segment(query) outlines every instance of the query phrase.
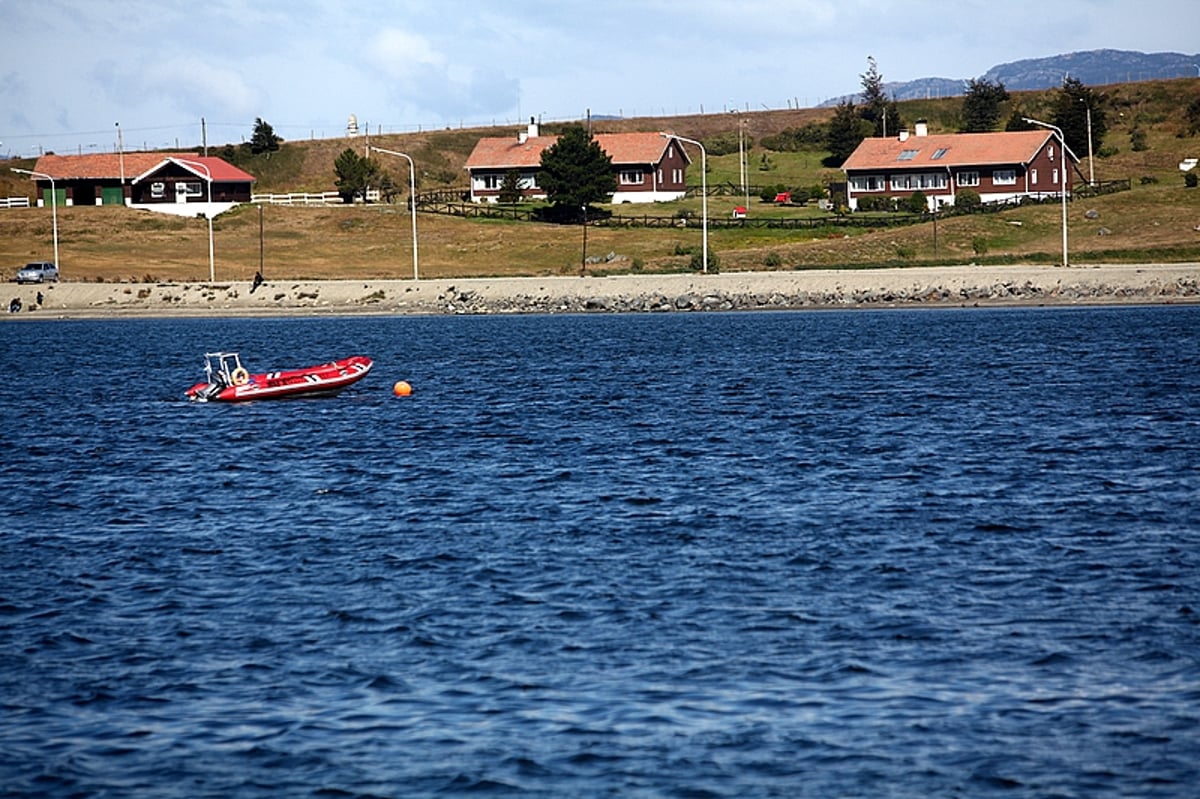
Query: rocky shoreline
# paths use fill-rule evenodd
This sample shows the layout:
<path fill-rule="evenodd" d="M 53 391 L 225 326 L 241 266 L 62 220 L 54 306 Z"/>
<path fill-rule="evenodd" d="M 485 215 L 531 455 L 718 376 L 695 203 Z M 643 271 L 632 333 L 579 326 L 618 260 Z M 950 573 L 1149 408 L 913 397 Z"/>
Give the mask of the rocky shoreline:
<path fill-rule="evenodd" d="M 255 288 L 249 283 L 202 282 L 173 284 L 65 283 L 12 287 L 10 299 L 20 300 L 21 311 L 5 315 L 11 319 L 185 315 L 192 316 L 382 314 L 640 313 L 855 308 L 1029 305 L 1159 304 L 1200 302 L 1200 264 L 1153 265 L 946 267 L 711 274 L 684 274 L 397 280 L 269 280 Z"/>

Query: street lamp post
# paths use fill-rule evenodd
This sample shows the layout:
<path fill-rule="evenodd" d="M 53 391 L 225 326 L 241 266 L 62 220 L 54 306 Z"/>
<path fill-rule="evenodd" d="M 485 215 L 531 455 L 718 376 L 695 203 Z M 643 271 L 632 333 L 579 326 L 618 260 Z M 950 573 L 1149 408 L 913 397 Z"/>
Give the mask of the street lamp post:
<path fill-rule="evenodd" d="M 1067 167 L 1067 150 L 1063 133 L 1059 127 L 1027 117 L 1023 118 L 1026 123 L 1049 129 L 1057 134 L 1060 144 L 1060 189 L 1062 213 L 1061 225 L 1062 229 L 1062 263 L 1063 267 L 1068 267 L 1068 238 L 1067 215 L 1067 191 L 1066 187 Z"/>
<path fill-rule="evenodd" d="M 403 153 L 368 145 L 368 155 L 371 150 L 407 159 L 410 167 L 410 207 L 413 243 L 413 279 L 418 281 L 418 248 L 416 214 L 415 181 L 415 163 L 409 155 Z"/>
<path fill-rule="evenodd" d="M 210 282 L 215 282 L 215 271 L 213 237 L 212 207 L 213 197 L 211 172 L 207 165 L 197 161 L 179 158 L 173 158 L 177 162 L 204 170 L 208 187 L 208 193 L 205 214 L 208 226 L 208 249 L 210 272 Z"/>
<path fill-rule="evenodd" d="M 9 169 L 16 173 L 49 180 L 51 185 L 52 205 L 52 227 L 54 260 L 55 266 L 60 269 L 57 224 L 57 195 L 54 178 L 47 174 L 39 172 L 12 167 Z"/>
<path fill-rule="evenodd" d="M 739 167 L 741 186 L 744 196 L 745 207 L 749 207 L 748 196 L 747 177 L 746 175 L 747 167 L 744 148 L 744 128 L 745 118 L 739 116 L 738 123 L 739 145 Z M 738 113 L 736 109 L 731 113 Z"/>
<path fill-rule="evenodd" d="M 1088 144 L 1089 174 L 1089 187 L 1095 186 L 1094 171 L 1093 138 L 1092 129 L 1092 119 L 1090 103 L 1089 99 L 1085 97 L 1079 97 L 1078 101 L 1086 104 L 1086 120 Z"/>
<path fill-rule="evenodd" d="M 702 271 L 707 274 L 708 258 L 708 214 L 706 172 L 706 152 L 704 147 L 699 141 L 672 134 L 660 133 L 664 138 L 675 139 L 695 145 L 700 149 L 702 158 L 702 227 L 703 233 L 702 256 L 703 260 Z"/>

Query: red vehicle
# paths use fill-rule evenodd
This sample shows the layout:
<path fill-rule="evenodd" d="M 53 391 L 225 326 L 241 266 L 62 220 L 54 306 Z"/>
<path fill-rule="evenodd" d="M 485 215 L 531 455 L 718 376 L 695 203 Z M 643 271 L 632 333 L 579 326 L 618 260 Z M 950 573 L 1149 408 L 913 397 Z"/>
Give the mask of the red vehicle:
<path fill-rule="evenodd" d="M 372 360 L 364 356 L 355 356 L 310 367 L 281 371 L 252 374 L 242 366 L 238 353 L 205 353 L 206 379 L 187 390 L 186 395 L 192 401 L 242 402 L 265 399 L 297 397 L 332 396 L 366 376 L 373 366 Z"/>

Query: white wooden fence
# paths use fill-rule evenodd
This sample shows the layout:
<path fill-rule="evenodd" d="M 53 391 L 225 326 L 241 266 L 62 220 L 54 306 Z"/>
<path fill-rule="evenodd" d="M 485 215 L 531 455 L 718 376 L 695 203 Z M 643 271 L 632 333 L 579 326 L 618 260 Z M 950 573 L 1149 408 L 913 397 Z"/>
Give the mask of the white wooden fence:
<path fill-rule="evenodd" d="M 344 203 L 337 191 L 332 192 L 272 194 L 253 194 L 251 199 L 252 203 L 259 203 L 277 205 L 340 205 Z M 367 190 L 367 202 L 378 202 L 380 198 L 379 190 Z"/>
<path fill-rule="evenodd" d="M 6 198 L 0 198 L 0 208 L 30 208 L 30 201 L 28 197 L 8 197 Z"/>

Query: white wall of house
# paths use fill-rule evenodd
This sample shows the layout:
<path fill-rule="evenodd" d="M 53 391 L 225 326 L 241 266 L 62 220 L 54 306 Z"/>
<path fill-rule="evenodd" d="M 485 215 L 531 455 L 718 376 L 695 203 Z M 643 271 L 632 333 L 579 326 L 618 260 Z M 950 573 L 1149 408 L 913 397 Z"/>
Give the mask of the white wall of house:
<path fill-rule="evenodd" d="M 633 191 L 623 192 L 618 190 L 611 199 L 612 204 L 635 203 L 649 203 L 675 201 L 684 197 L 685 192 L 649 191 Z"/>
<path fill-rule="evenodd" d="M 203 216 L 207 218 L 213 218 L 234 208 L 239 203 L 227 202 L 213 202 L 171 203 L 161 203 L 129 204 L 130 208 L 183 217 L 190 217 Z"/>

